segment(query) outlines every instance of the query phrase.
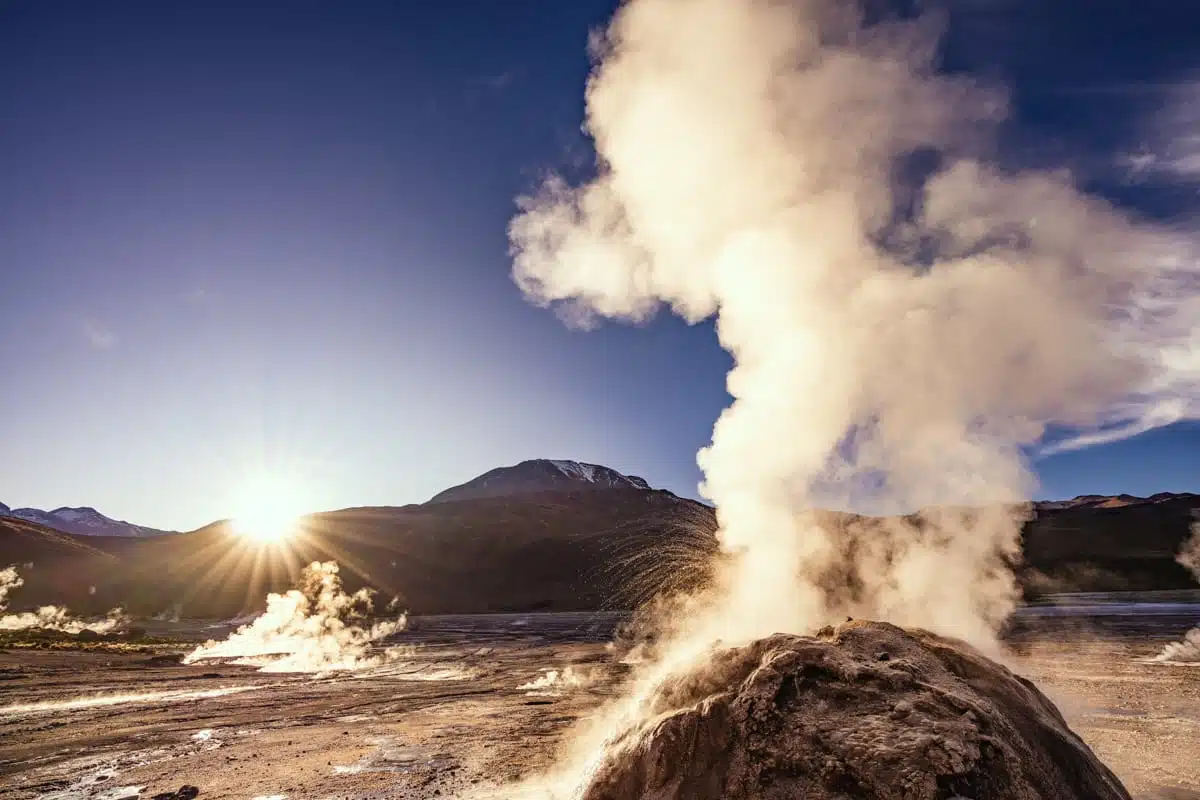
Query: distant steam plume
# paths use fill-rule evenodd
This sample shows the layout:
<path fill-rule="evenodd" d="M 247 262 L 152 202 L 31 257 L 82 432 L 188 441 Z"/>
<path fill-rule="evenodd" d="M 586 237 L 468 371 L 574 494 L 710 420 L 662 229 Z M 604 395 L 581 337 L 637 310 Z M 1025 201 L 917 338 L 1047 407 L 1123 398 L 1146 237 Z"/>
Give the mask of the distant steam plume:
<path fill-rule="evenodd" d="M 101 620 L 86 620 L 73 616 L 65 607 L 53 605 L 42 606 L 33 611 L 16 613 L 6 613 L 9 595 L 25 584 L 15 565 L 0 570 L 0 631 L 12 631 L 34 629 L 55 630 L 77 635 L 86 629 L 98 634 L 109 633 L 127 624 L 128 618 L 121 609 L 113 609 Z"/>
<path fill-rule="evenodd" d="M 349 595 L 342 589 L 337 562 L 312 562 L 303 571 L 299 587 L 282 594 L 269 593 L 265 612 L 221 641 L 209 641 L 185 657 L 184 664 L 209 659 L 233 659 L 235 663 L 259 666 L 263 672 L 319 672 L 360 669 L 380 665 L 390 658 L 388 653 L 371 653 L 373 644 L 402 629 L 406 623 L 405 615 L 367 625 L 366 617 L 373 609 L 372 591 L 365 588 Z"/>
<path fill-rule="evenodd" d="M 568 666 L 561 670 L 545 670 L 541 676 L 517 687 L 520 690 L 526 690 L 530 694 L 559 694 L 566 690 L 582 688 L 594 682 L 596 676 L 585 668 L 579 668 L 572 666 Z"/>
<path fill-rule="evenodd" d="M 0 610 L 6 609 L 8 604 L 8 596 L 16 589 L 23 585 L 24 581 L 20 577 L 15 564 L 0 570 Z"/>
<path fill-rule="evenodd" d="M 1187 664 L 1200 664 L 1200 627 L 1196 627 L 1187 632 L 1181 641 L 1168 643 L 1154 660 L 1164 663 Z"/>
<path fill-rule="evenodd" d="M 1189 631 L 1180 642 L 1172 642 L 1165 646 L 1155 659 L 1160 662 L 1173 663 L 1200 664 L 1200 625 Z M 1192 525 L 1190 538 L 1185 542 L 1177 556 L 1177 561 L 1191 572 L 1197 581 L 1200 582 L 1200 521 Z"/>
<path fill-rule="evenodd" d="M 597 152 L 596 177 L 577 186 L 555 176 L 521 204 L 510 226 L 515 281 L 532 301 L 555 308 L 569 323 L 647 320 L 664 306 L 691 323 L 714 317 L 720 342 L 735 357 L 727 388 L 734 398 L 699 457 L 729 563 L 691 615 L 676 614 L 661 658 L 643 685 L 694 664 L 717 638 L 733 645 L 779 631 L 808 631 L 849 614 L 921 626 L 987 647 L 1018 596 L 1009 567 L 1034 481 L 1022 456 L 1054 430 L 1079 432 L 1053 446 L 1062 449 L 1113 439 L 1194 415 L 1200 372 L 1194 323 L 1200 313 L 1200 283 L 1189 242 L 1079 190 L 1064 172 L 1002 170 L 993 160 L 996 127 L 1008 114 L 1005 92 L 936 71 L 940 20 L 891 17 L 843 0 L 628 0 L 593 44 L 594 67 L 586 89 L 586 126 Z M 867 523 L 852 537 L 809 510 L 834 505 L 879 513 L 930 509 L 910 518 Z M 620 726 L 639 714 L 636 695 L 614 713 Z"/>
<path fill-rule="evenodd" d="M 1190 571 L 1195 579 L 1200 583 L 1200 522 L 1196 522 L 1192 525 L 1190 538 L 1184 543 L 1177 556 L 1177 562 Z"/>
<path fill-rule="evenodd" d="M 157 621 L 179 622 L 182 617 L 183 606 L 181 602 L 177 602 L 172 604 L 170 608 L 165 609 L 154 615 L 152 618 Z"/>

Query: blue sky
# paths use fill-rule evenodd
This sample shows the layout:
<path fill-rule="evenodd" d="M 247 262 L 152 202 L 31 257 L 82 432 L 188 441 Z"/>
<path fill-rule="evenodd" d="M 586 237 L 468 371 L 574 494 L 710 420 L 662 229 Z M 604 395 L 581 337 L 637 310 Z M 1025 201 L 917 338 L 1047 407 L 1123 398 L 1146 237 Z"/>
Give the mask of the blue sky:
<path fill-rule="evenodd" d="M 493 2 L 81 2 L 21 0 L 0 5 L 0 363 L 0 500 L 12 505 L 87 505 L 146 525 L 187 529 L 226 515 L 245 475 L 263 469 L 289 476 L 312 509 L 415 502 L 497 465 L 543 456 L 601 462 L 691 496 L 700 477 L 693 458 L 723 405 L 727 359 L 710 328 L 663 317 L 639 329 L 610 325 L 587 333 L 567 329 L 551 314 L 528 305 L 510 281 L 505 230 L 516 197 L 549 170 L 576 170 L 590 158 L 580 127 L 588 31 L 610 16 L 611 2 L 543 0 Z M 1019 117 L 1004 139 L 1007 159 L 1068 164 L 1097 190 L 1158 216 L 1184 219 L 1195 212 L 1200 166 L 1190 172 L 1188 93 L 1200 74 L 1200 10 L 1161 0 L 1105 3 L 971 0 L 954 6 L 946 65 L 1012 83 Z M 1182 423 L 1129 441 L 1041 460 L 1042 496 L 1200 489 L 1200 426 Z"/>

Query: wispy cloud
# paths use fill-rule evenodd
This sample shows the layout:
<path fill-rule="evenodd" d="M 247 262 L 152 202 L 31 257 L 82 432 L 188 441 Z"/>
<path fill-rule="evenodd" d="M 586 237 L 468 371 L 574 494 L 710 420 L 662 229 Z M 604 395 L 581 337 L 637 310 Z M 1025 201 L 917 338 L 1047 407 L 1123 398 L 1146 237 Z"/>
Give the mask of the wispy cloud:
<path fill-rule="evenodd" d="M 111 329 L 92 320 L 84 319 L 82 323 L 82 333 L 89 344 L 96 349 L 105 350 L 111 349 L 117 345 L 118 337 Z"/>
<path fill-rule="evenodd" d="M 1076 436 L 1069 439 L 1042 447 L 1038 452 L 1039 458 L 1116 442 L 1183 420 L 1188 416 L 1188 409 L 1184 402 L 1177 400 L 1161 402 L 1139 419 L 1110 428 Z"/>
<path fill-rule="evenodd" d="M 1121 166 L 1125 168 L 1129 179 L 1135 181 L 1164 181 L 1182 183 L 1192 183 L 1200 179 L 1200 78 L 1176 83 L 1144 86 L 1140 91 L 1154 95 L 1154 108 L 1141 127 L 1141 141 L 1134 152 L 1123 154 L 1119 159 Z"/>
<path fill-rule="evenodd" d="M 184 300 L 189 304 L 195 306 L 203 305 L 209 302 L 213 299 L 213 294 L 207 289 L 203 287 L 194 287 L 184 292 Z"/>
<path fill-rule="evenodd" d="M 1146 148 L 1133 152 L 1120 154 L 1118 158 L 1118 164 L 1128 180 L 1135 183 L 1152 182 L 1161 182 L 1190 184 L 1200 178 L 1200 136 L 1186 136 L 1167 142 L 1163 149 L 1157 151 Z"/>
<path fill-rule="evenodd" d="M 511 69 L 488 76 L 485 76 L 479 80 L 480 84 L 497 91 L 504 90 L 519 80 L 522 76 L 522 71 L 518 69 Z"/>

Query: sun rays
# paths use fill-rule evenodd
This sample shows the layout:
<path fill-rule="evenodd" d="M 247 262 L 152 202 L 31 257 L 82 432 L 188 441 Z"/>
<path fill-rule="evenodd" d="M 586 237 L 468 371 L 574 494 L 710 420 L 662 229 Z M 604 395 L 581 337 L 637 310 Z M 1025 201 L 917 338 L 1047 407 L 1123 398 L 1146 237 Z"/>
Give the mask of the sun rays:
<path fill-rule="evenodd" d="M 261 472 L 250 477 L 241 489 L 232 522 L 234 532 L 251 540 L 263 543 L 281 542 L 296 533 L 301 516 L 311 510 L 306 507 L 305 496 L 300 488 L 279 475 L 266 472 Z"/>

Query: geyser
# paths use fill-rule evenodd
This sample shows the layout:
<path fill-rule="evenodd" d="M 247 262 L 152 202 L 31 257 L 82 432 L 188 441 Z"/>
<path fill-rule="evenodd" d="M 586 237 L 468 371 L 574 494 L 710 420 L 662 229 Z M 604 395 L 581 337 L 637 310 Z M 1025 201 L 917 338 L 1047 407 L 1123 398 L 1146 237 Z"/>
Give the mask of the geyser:
<path fill-rule="evenodd" d="M 996 131 L 1009 115 L 1005 91 L 938 69 L 940 17 L 881 14 L 886 4 L 825 0 L 627 0 L 592 44 L 594 64 L 586 89 L 586 130 L 596 146 L 595 175 L 577 186 L 555 176 L 520 203 L 510 227 L 514 280 L 530 299 L 585 327 L 603 319 L 642 322 L 664 307 L 692 323 L 714 317 L 720 342 L 735 359 L 727 387 L 733 398 L 699 456 L 704 494 L 717 505 L 724 558 L 713 589 L 665 622 L 661 646 L 624 697 L 579 736 L 565 771 L 571 788 L 596 768 L 598 754 L 644 721 L 644 703 L 669 681 L 705 662 L 716 640 L 733 647 L 780 631 L 809 632 L 850 615 L 922 627 L 996 652 L 995 630 L 1017 602 L 1011 569 L 1033 480 L 1023 455 L 1031 449 L 1079 447 L 1195 416 L 1200 377 L 1194 322 L 1200 315 L 1200 281 L 1191 241 L 1079 189 L 1067 172 L 1000 167 Z M 832 505 L 876 513 L 928 511 L 879 523 L 848 538 L 810 510 Z"/>
<path fill-rule="evenodd" d="M 282 594 L 268 593 L 266 611 L 221 641 L 212 640 L 198 647 L 183 659 L 188 664 L 210 659 L 231 659 L 236 663 L 257 666 L 264 672 L 323 672 L 361 669 L 380 665 L 392 657 L 392 652 L 371 653 L 373 644 L 403 629 L 407 619 L 404 615 L 367 624 L 367 615 L 373 610 L 373 591 L 365 588 L 351 594 L 343 590 L 337 562 L 314 562 L 304 568 L 298 587 Z"/>
<path fill-rule="evenodd" d="M 595 62 L 586 90 L 586 129 L 596 145 L 596 176 L 576 187 L 555 176 L 526 199 L 510 225 L 515 280 L 532 301 L 556 307 L 569 321 L 646 320 L 664 305 L 690 322 L 715 317 L 720 342 L 736 359 L 727 384 L 733 399 L 698 458 L 706 476 L 703 491 L 717 505 L 724 547 L 740 553 L 718 610 L 689 635 L 744 641 L 781 630 L 808 630 L 850 614 L 919 625 L 986 645 L 1017 597 L 1005 560 L 1015 554 L 1021 514 L 1012 510 L 1033 488 L 1021 449 L 1038 445 L 1050 425 L 1082 432 L 1059 446 L 1125 435 L 1194 414 L 1200 362 L 1193 353 L 1200 283 L 1188 242 L 1076 188 L 1066 172 L 1002 169 L 994 164 L 996 127 L 1008 117 L 1005 92 L 938 70 L 939 17 L 888 17 L 843 0 L 629 0 L 593 44 Z M 840 540 L 804 511 L 833 503 L 881 513 L 940 508 L 909 524 L 880 527 L 849 576 L 829 574 Z M 962 515 L 958 507 L 993 509 Z"/>
<path fill-rule="evenodd" d="M 86 630 L 98 634 L 110 634 L 128 623 L 128 617 L 121 608 L 111 609 L 104 618 L 97 620 L 87 620 L 76 617 L 66 607 L 55 605 L 43 605 L 32 611 L 5 613 L 8 607 L 8 596 L 25 584 L 14 564 L 0 570 L 0 631 L 14 631 L 36 629 L 55 630 L 76 635 Z"/>
<path fill-rule="evenodd" d="M 1154 659 L 1158 662 L 1172 664 L 1200 665 L 1200 624 L 1187 632 L 1181 641 L 1168 643 Z M 1177 561 L 1191 572 L 1198 582 L 1200 582 L 1200 522 L 1195 522 L 1192 527 L 1190 537 L 1183 545 L 1177 556 Z"/>

